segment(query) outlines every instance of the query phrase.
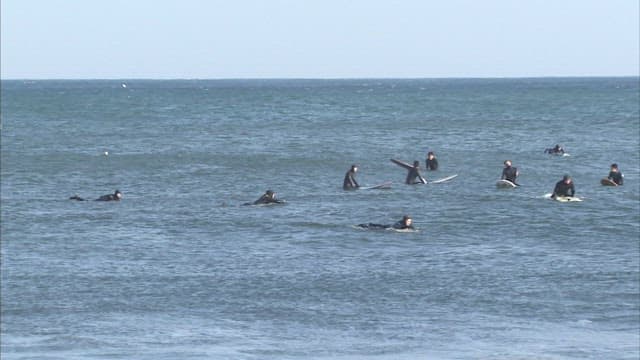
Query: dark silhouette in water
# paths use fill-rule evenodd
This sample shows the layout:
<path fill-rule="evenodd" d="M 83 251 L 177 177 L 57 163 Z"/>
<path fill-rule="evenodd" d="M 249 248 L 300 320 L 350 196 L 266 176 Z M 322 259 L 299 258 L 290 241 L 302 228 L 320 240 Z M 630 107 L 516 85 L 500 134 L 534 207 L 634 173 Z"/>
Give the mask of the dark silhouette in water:
<path fill-rule="evenodd" d="M 122 193 L 118 190 L 114 190 L 116 191 L 112 194 L 109 194 L 103 195 L 96 199 L 94 200 L 97 201 L 120 201 L 122 197 Z M 83 201 L 87 201 L 86 199 L 82 198 L 77 195 L 74 195 L 69 198 L 70 200 Z"/>

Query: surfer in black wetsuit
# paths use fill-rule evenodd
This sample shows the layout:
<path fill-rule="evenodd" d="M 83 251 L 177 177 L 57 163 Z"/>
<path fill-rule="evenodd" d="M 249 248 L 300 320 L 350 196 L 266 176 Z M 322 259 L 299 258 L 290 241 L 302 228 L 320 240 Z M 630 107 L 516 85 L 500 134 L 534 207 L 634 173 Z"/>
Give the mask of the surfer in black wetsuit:
<path fill-rule="evenodd" d="M 345 190 L 349 190 L 356 189 L 360 187 L 356 180 L 355 179 L 355 175 L 358 169 L 357 165 L 353 164 L 350 169 L 345 175 L 343 185 L 343 189 Z"/>
<path fill-rule="evenodd" d="M 246 203 L 243 205 L 251 205 L 272 204 L 282 204 L 286 202 L 283 200 L 276 199 L 276 193 L 271 190 L 267 190 L 260 198 L 252 203 Z"/>
<path fill-rule="evenodd" d="M 365 229 L 380 230 L 394 229 L 397 230 L 407 230 L 405 229 L 415 230 L 412 224 L 412 218 L 406 214 L 403 218 L 392 225 L 385 225 L 372 223 L 362 224 L 357 225 L 357 226 Z"/>
<path fill-rule="evenodd" d="M 555 199 L 557 197 L 573 197 L 575 194 L 575 190 L 574 185 L 572 179 L 569 175 L 564 175 L 563 179 L 557 182 L 554 189 L 551 197 Z"/>
<path fill-rule="evenodd" d="M 421 183 L 426 185 L 427 181 L 424 177 L 421 176 L 419 168 L 419 161 L 415 160 L 413 164 L 413 167 L 409 169 L 405 182 L 407 184 L 416 184 Z M 415 180 L 418 179 L 419 181 Z"/>
<path fill-rule="evenodd" d="M 101 196 L 97 199 L 95 200 L 98 201 L 120 201 L 122 197 L 122 193 L 118 190 L 114 190 L 116 191 L 113 194 L 109 194 Z"/>
<path fill-rule="evenodd" d="M 122 193 L 118 190 L 114 190 L 116 191 L 112 194 L 108 194 L 98 197 L 100 198 L 95 199 L 95 201 L 120 201 L 122 197 Z M 81 201 L 85 201 L 87 200 L 76 195 L 73 196 L 68 199 L 73 200 Z"/>
<path fill-rule="evenodd" d="M 510 160 L 505 160 L 504 163 L 504 167 L 502 172 L 501 179 L 506 180 L 516 185 L 519 185 L 516 183 L 516 179 L 519 174 L 517 168 L 512 166 L 512 164 Z"/>
<path fill-rule="evenodd" d="M 624 176 L 620 171 L 617 164 L 615 163 L 611 165 L 610 172 L 608 176 L 608 179 L 612 181 L 618 185 L 623 185 L 624 177 Z"/>
<path fill-rule="evenodd" d="M 436 158 L 434 153 L 430 151 L 427 155 L 426 162 L 426 170 L 429 171 L 434 171 L 438 169 L 438 161 Z"/>
<path fill-rule="evenodd" d="M 556 144 L 555 147 L 545 149 L 545 153 L 553 154 L 557 155 L 561 155 L 565 153 L 565 150 L 558 144 Z"/>

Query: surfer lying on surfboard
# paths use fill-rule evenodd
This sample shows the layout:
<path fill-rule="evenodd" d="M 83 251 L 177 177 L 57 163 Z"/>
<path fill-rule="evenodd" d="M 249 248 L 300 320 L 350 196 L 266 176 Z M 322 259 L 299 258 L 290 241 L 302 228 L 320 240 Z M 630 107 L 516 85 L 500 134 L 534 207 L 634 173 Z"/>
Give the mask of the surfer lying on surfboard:
<path fill-rule="evenodd" d="M 507 180 L 516 185 L 520 185 L 516 183 L 516 179 L 519 174 L 517 168 L 512 166 L 512 162 L 509 160 L 505 160 L 504 163 L 504 168 L 502 172 L 501 179 L 503 180 Z"/>
<path fill-rule="evenodd" d="M 555 199 L 557 197 L 573 197 L 575 194 L 575 188 L 572 179 L 569 175 L 564 175 L 562 180 L 557 182 L 553 191 L 551 198 Z"/>
<path fill-rule="evenodd" d="M 286 202 L 284 200 L 276 199 L 276 193 L 271 190 L 267 190 L 259 199 L 251 203 L 246 203 L 243 205 L 253 205 L 274 204 L 282 204 Z"/>
<path fill-rule="evenodd" d="M 109 194 L 103 195 L 96 199 L 94 200 L 97 201 L 120 201 L 122 197 L 122 193 L 118 190 L 114 190 L 116 191 L 112 194 Z M 81 201 L 85 201 L 87 200 L 76 195 L 73 196 L 68 199 L 73 200 Z"/>
<path fill-rule="evenodd" d="M 556 144 L 553 148 L 549 148 L 545 149 L 545 153 L 547 153 L 557 155 L 561 155 L 565 154 L 565 150 L 558 144 Z"/>
<path fill-rule="evenodd" d="M 406 214 L 401 220 L 392 225 L 386 225 L 371 223 L 363 224 L 359 224 L 356 226 L 364 229 L 381 230 L 393 229 L 396 230 L 415 230 L 412 224 L 412 218 Z"/>

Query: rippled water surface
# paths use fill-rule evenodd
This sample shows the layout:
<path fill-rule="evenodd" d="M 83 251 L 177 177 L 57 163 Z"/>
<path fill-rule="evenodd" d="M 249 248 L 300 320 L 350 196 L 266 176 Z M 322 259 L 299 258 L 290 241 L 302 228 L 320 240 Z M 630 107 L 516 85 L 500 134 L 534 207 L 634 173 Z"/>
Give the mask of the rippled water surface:
<path fill-rule="evenodd" d="M 638 359 L 640 338 L 640 127 L 638 78 L 555 79 L 409 80 L 77 81 L 2 81 L 1 186 L 2 358 L 14 359 Z M 437 154 L 441 169 L 424 173 L 431 180 L 458 173 L 451 182 L 418 186 L 403 185 L 406 171 L 388 160 L 423 161 L 430 149 Z M 543 197 L 566 172 L 573 176 L 581 203 L 558 203 Z M 418 232 L 366 231 L 352 227 L 362 222 L 393 223 L 406 214 L 411 214 Z M 352 163 L 359 164 L 358 181 L 365 186 L 393 180 L 392 189 L 343 192 L 341 179 Z M 506 158 L 519 168 L 521 188 L 505 190 L 494 187 Z M 598 185 L 615 161 L 625 174 L 625 186 L 614 188 Z M 288 202 L 282 206 L 239 206 L 258 198 L 268 188 Z M 125 193 L 122 202 L 78 202 L 66 200 L 75 194 L 92 199 L 117 189 Z M 559 142 L 572 156 L 555 158 L 542 152 Z"/>

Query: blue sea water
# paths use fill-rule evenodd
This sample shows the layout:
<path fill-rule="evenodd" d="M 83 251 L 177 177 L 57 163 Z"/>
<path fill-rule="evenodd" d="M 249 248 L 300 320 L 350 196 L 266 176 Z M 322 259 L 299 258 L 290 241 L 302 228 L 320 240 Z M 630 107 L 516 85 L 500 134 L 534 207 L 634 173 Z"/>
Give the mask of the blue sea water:
<path fill-rule="evenodd" d="M 640 96 L 638 77 L 620 78 L 345 80 L 245 80 L 1 81 L 1 355 L 3 359 L 634 359 L 640 358 Z M 441 166 L 437 172 L 422 172 L 431 180 L 458 173 L 459 177 L 447 183 L 416 186 L 403 185 L 406 171 L 388 160 L 424 161 L 427 151 L 435 151 Z M 573 176 L 581 203 L 559 203 L 543 198 L 566 172 Z M 366 231 L 352 227 L 362 222 L 393 223 L 406 214 L 411 214 L 418 232 Z M 343 192 L 342 178 L 353 162 L 359 166 L 358 181 L 365 186 L 393 180 L 392 189 Z M 494 187 L 506 158 L 519 168 L 521 188 L 506 190 Z M 602 187 L 599 183 L 615 161 L 626 176 L 623 187 Z M 288 203 L 281 206 L 240 206 L 257 198 L 270 188 Z M 79 202 L 67 200 L 73 194 L 92 199 L 119 189 L 125 195 L 121 202 Z M 555 158 L 542 151 L 561 143 L 572 156 Z"/>

